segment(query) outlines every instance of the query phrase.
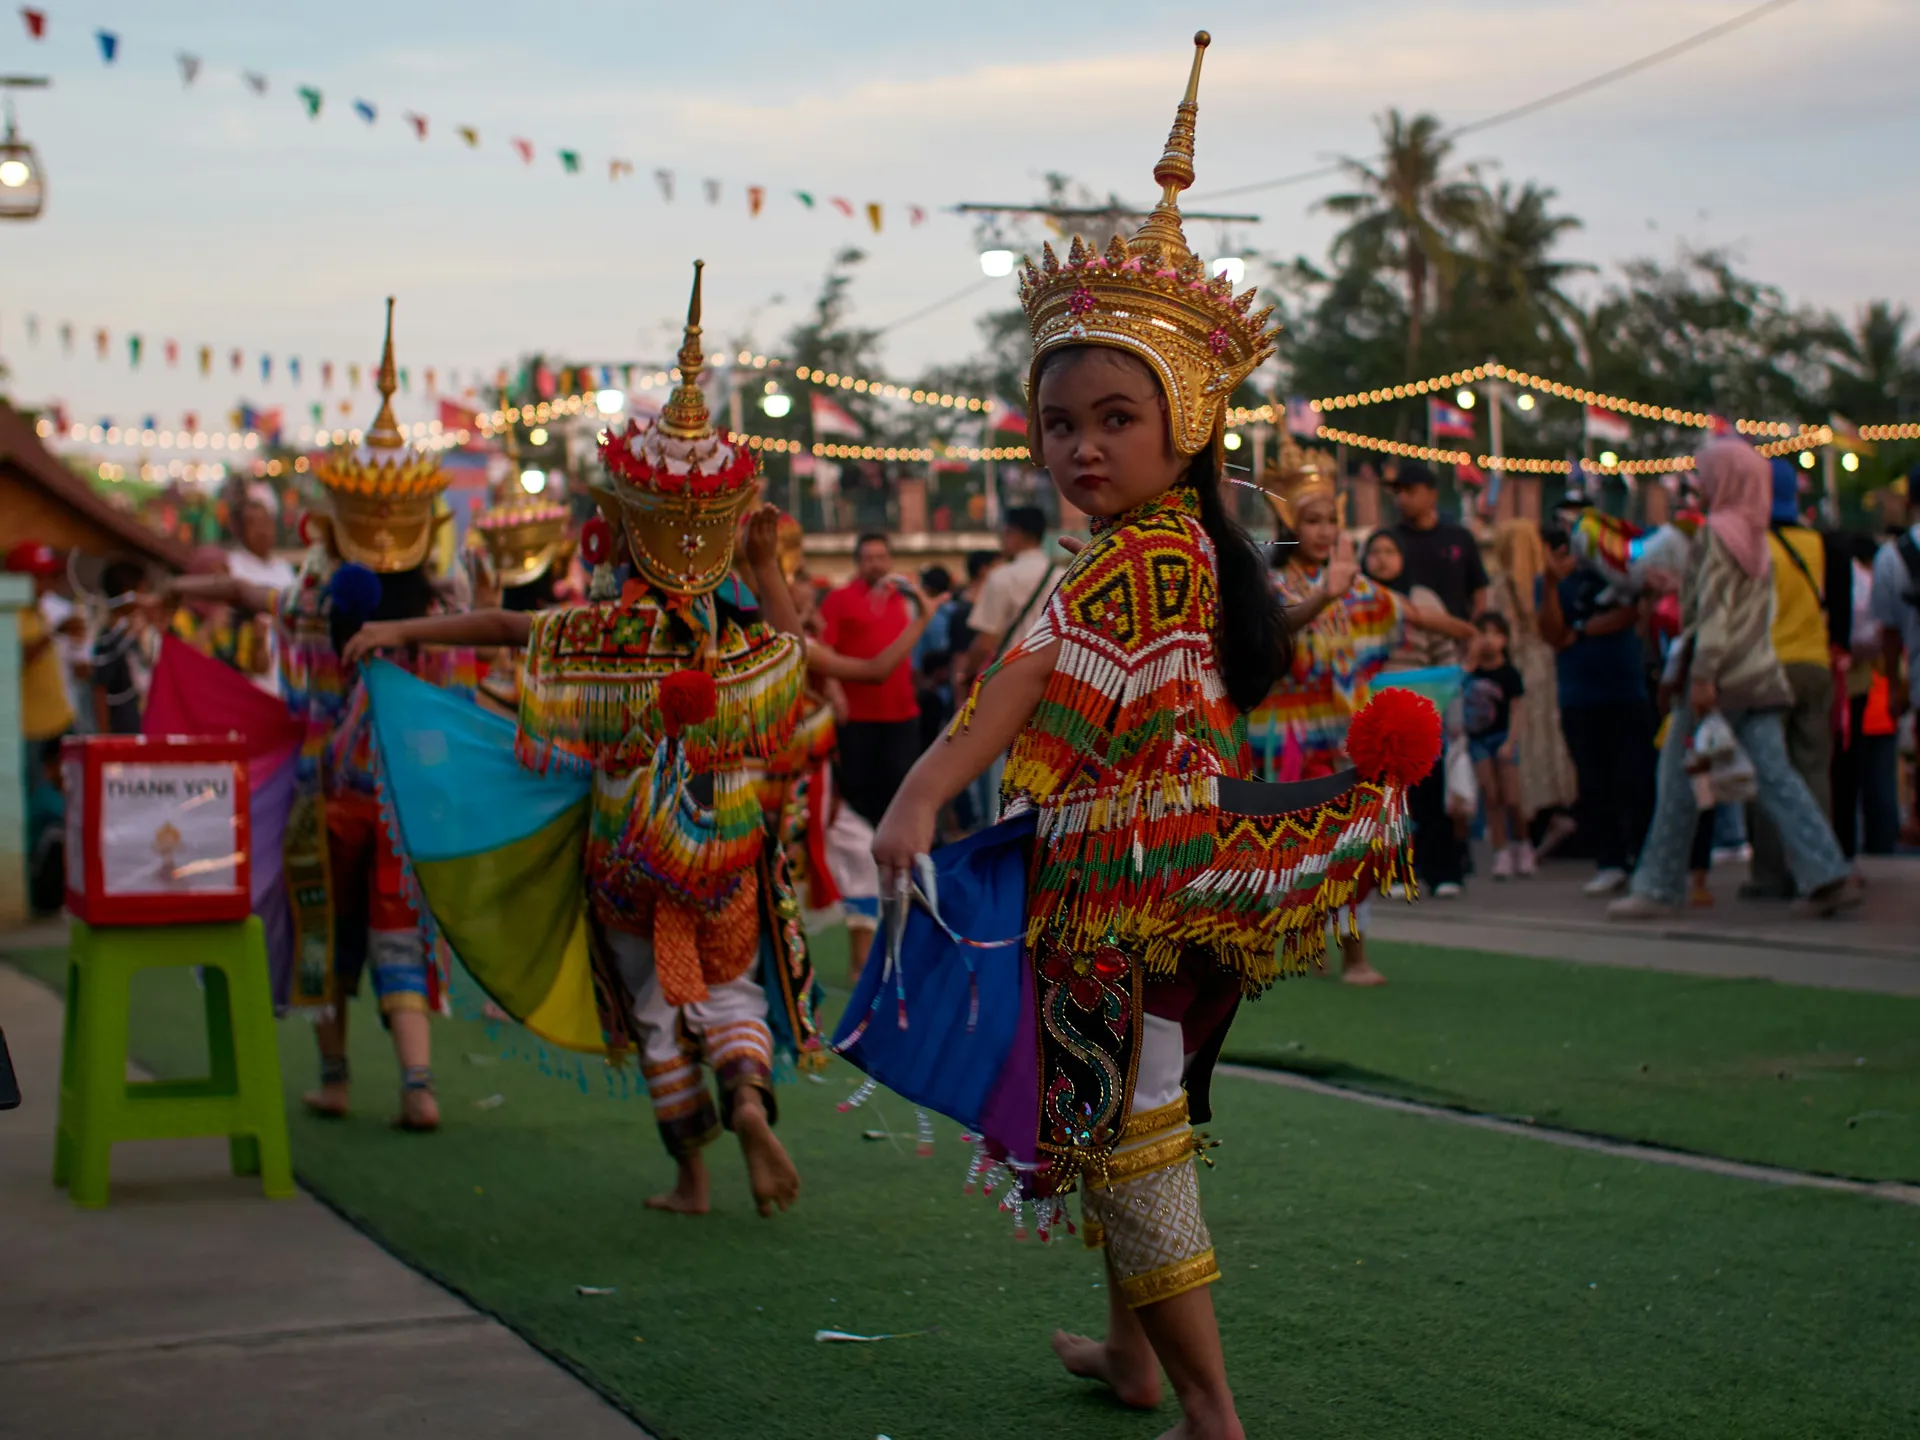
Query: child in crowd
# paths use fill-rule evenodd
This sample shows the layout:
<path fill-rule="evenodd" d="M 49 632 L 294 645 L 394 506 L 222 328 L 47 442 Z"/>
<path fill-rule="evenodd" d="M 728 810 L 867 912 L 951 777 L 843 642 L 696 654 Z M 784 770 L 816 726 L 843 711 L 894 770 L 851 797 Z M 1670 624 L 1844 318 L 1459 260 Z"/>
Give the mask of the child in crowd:
<path fill-rule="evenodd" d="M 139 735 L 146 693 L 157 656 L 159 636 L 147 613 L 148 597 L 141 595 L 146 573 L 138 563 L 119 559 L 106 566 L 102 576 L 108 610 L 108 621 L 95 638 L 91 654 L 92 707 L 97 734 Z"/>
<path fill-rule="evenodd" d="M 1464 714 L 1470 754 L 1485 806 L 1489 840 L 1494 852 L 1493 879 L 1502 880 L 1535 872 L 1535 858 L 1526 837 L 1522 814 L 1517 742 L 1513 734 L 1519 727 L 1524 694 L 1524 681 L 1508 655 L 1511 636 L 1508 621 L 1497 612 L 1487 611 L 1474 619 L 1476 631 L 1464 696 Z"/>

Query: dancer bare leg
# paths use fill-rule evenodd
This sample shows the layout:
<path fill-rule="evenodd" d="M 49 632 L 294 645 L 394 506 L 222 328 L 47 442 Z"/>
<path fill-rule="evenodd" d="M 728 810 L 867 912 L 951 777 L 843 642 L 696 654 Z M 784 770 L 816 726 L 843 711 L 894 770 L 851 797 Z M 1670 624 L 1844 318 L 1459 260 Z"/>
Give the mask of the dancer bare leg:
<path fill-rule="evenodd" d="M 673 1213 L 703 1215 L 710 1211 L 708 1170 L 701 1150 L 695 1151 L 677 1160 L 676 1184 L 669 1190 L 650 1197 L 644 1202 L 647 1208 Z"/>
<path fill-rule="evenodd" d="M 349 1078 L 347 1054 L 347 1024 L 345 1004 L 339 1003 L 314 1025 L 321 1066 L 321 1085 L 303 1094 L 303 1102 L 310 1111 L 325 1118 L 343 1118 L 349 1111 Z"/>
<path fill-rule="evenodd" d="M 1182 1421 L 1162 1440 L 1245 1440 L 1225 1374 L 1224 1359 L 1210 1287 L 1200 1287 L 1138 1309 L 1135 1314 L 1173 1388 L 1183 1413 Z"/>
<path fill-rule="evenodd" d="M 1107 1270 L 1108 1324 L 1105 1341 L 1056 1329 L 1050 1345 L 1069 1373 L 1105 1383 L 1124 1406 L 1139 1409 L 1155 1409 L 1162 1401 L 1161 1369 L 1148 1336 L 1134 1310 L 1123 1301 L 1119 1285 L 1110 1263 Z"/>
<path fill-rule="evenodd" d="M 756 1207 L 763 1218 L 790 1207 L 799 1197 L 800 1181 L 797 1169 L 774 1132 L 763 1096 L 756 1086 L 740 1086 L 734 1095 L 732 1125 L 741 1146 Z"/>

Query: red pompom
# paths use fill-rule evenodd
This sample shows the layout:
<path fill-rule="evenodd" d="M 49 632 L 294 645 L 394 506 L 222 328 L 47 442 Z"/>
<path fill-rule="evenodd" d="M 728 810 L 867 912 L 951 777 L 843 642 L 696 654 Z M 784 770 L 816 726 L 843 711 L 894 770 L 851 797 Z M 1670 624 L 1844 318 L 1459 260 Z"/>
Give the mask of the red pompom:
<path fill-rule="evenodd" d="M 580 542 L 580 553 L 589 566 L 598 566 L 608 561 L 612 553 L 612 530 L 605 518 L 597 515 L 587 521 L 582 531 Z"/>
<path fill-rule="evenodd" d="M 704 671 L 688 669 L 675 672 L 660 683 L 659 705 L 668 736 L 676 736 L 687 727 L 702 724 L 714 717 L 717 703 L 717 690 L 713 677 Z"/>
<path fill-rule="evenodd" d="M 1431 771 L 1441 752 L 1442 727 L 1439 715 L 1431 701 L 1409 690 L 1392 688 L 1381 690 L 1354 716 L 1347 738 L 1347 752 L 1364 779 L 1404 787 L 1412 786 Z"/>

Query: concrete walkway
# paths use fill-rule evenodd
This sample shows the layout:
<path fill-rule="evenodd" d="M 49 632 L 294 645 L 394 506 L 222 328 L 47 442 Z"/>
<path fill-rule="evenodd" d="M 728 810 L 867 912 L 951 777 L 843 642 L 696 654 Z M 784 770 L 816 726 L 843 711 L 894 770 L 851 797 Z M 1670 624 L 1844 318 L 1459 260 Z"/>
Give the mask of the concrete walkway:
<path fill-rule="evenodd" d="M 224 1140 L 176 1141 L 116 1146 L 112 1203 L 104 1211 L 80 1211 L 50 1184 L 62 1009 L 50 991 L 0 962 L 0 1017 L 25 1096 L 21 1109 L 0 1113 L 0 1433 L 12 1440 L 333 1440 L 343 1436 L 632 1440 L 644 1433 L 592 1391 L 491 1319 L 411 1270 L 308 1196 L 269 1203 L 255 1183 L 229 1177 Z"/>
<path fill-rule="evenodd" d="M 1861 863 L 1867 884 L 1861 907 L 1825 921 L 1795 917 L 1785 902 L 1740 900 L 1736 893 L 1745 865 L 1723 865 L 1711 877 L 1716 902 L 1711 908 L 1692 908 L 1655 920 L 1625 923 L 1606 920 L 1606 902 L 1580 893 L 1594 872 L 1589 862 L 1549 861 L 1535 877 L 1495 883 L 1483 849 L 1478 874 L 1456 901 L 1424 897 L 1414 906 L 1379 898 L 1372 903 L 1370 933 L 1381 939 L 1626 967 L 1733 978 L 1763 978 L 1796 985 L 1920 996 L 1920 857 L 1864 857 Z"/>

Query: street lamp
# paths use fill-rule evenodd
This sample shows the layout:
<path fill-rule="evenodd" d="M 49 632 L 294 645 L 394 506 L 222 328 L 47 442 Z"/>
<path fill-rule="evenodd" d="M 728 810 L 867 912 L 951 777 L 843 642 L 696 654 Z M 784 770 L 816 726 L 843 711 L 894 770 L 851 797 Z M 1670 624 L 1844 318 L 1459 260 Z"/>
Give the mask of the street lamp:
<path fill-rule="evenodd" d="M 28 220 L 37 217 L 43 208 L 46 188 L 43 167 L 33 148 L 18 137 L 10 93 L 4 108 L 4 132 L 0 134 L 0 219 Z M 48 82 L 44 77 L 0 76 L 0 90 L 43 88 Z"/>

